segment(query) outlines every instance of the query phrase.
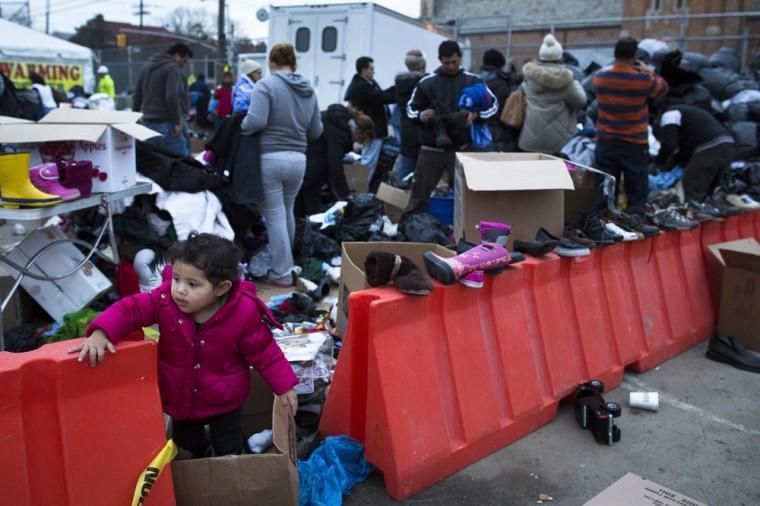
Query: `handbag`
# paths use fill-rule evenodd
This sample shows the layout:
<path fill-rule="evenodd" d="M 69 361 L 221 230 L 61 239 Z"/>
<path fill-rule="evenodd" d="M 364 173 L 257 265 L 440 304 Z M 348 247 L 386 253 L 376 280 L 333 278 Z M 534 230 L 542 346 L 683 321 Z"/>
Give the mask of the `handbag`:
<path fill-rule="evenodd" d="M 525 93 L 522 86 L 509 95 L 503 109 L 500 117 L 500 121 L 507 126 L 517 129 L 521 128 L 525 119 L 526 101 Z"/>

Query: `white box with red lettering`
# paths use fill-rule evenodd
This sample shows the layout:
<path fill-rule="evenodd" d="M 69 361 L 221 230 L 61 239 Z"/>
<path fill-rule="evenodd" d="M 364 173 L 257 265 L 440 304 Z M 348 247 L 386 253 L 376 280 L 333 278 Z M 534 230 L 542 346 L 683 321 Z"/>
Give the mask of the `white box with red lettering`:
<path fill-rule="evenodd" d="M 137 123 L 142 114 L 133 112 L 68 109 L 54 109 L 37 123 L 15 123 L 0 117 L 0 143 L 20 145 L 22 149 L 30 151 L 32 166 L 61 159 L 93 162 L 93 192 L 115 192 L 127 189 L 136 184 L 136 154 L 135 139 L 143 141 L 160 134 Z"/>

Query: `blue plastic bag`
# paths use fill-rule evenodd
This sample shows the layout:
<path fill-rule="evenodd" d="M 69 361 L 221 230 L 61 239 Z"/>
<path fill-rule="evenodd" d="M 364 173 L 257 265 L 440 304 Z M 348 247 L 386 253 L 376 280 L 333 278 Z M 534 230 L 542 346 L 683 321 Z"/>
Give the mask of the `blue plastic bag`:
<path fill-rule="evenodd" d="M 483 123 L 473 122 L 470 126 L 470 134 L 472 147 L 476 149 L 486 149 L 492 141 L 492 135 L 487 125 Z"/>
<path fill-rule="evenodd" d="M 361 444 L 347 436 L 326 437 L 325 442 L 316 449 L 306 461 L 299 460 L 298 467 L 300 478 L 300 505 L 305 506 L 341 506 L 343 496 L 348 496 L 353 485 L 364 481 L 374 469 L 364 458 L 364 450 Z"/>

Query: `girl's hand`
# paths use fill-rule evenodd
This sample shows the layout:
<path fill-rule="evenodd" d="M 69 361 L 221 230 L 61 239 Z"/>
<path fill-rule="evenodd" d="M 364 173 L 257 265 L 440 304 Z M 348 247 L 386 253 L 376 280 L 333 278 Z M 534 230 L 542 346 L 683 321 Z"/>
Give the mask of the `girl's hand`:
<path fill-rule="evenodd" d="M 295 416 L 298 408 L 298 402 L 297 395 L 292 388 L 278 397 L 283 407 L 289 410 L 293 417 Z"/>
<path fill-rule="evenodd" d="M 77 361 L 81 362 L 89 355 L 90 367 L 94 367 L 98 364 L 104 363 L 106 349 L 111 354 L 115 354 L 116 350 L 114 346 L 108 339 L 105 333 L 101 330 L 97 329 L 80 345 L 69 349 L 68 353 L 80 352 Z"/>

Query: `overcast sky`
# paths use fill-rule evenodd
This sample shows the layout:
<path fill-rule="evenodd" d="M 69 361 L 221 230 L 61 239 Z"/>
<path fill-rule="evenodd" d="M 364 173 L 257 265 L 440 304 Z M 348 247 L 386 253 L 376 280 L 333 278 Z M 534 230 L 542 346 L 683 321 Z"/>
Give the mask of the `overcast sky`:
<path fill-rule="evenodd" d="M 133 14 L 138 10 L 139 0 L 127 0 L 118 2 L 103 0 L 50 0 L 50 30 L 70 33 L 98 13 L 103 14 L 106 20 L 124 22 L 139 23 L 138 17 Z M 256 20 L 255 13 L 259 8 L 271 5 L 293 5 L 346 3 L 345 0 L 296 0 L 279 2 L 251 0 L 228 0 L 229 16 L 241 24 L 246 36 L 253 38 L 267 36 L 267 24 Z M 144 0 L 146 10 L 150 12 L 143 22 L 147 25 L 161 25 L 167 14 L 177 7 L 184 6 L 191 8 L 204 8 L 209 11 L 215 23 L 217 12 L 218 0 Z M 413 17 L 419 16 L 420 0 L 380 0 L 376 3 Z M 46 0 L 30 0 L 30 8 L 34 29 L 45 31 L 45 16 Z M 0 1 L 3 11 L 3 16 L 7 17 L 7 11 L 17 8 L 18 0 L 12 4 Z"/>

